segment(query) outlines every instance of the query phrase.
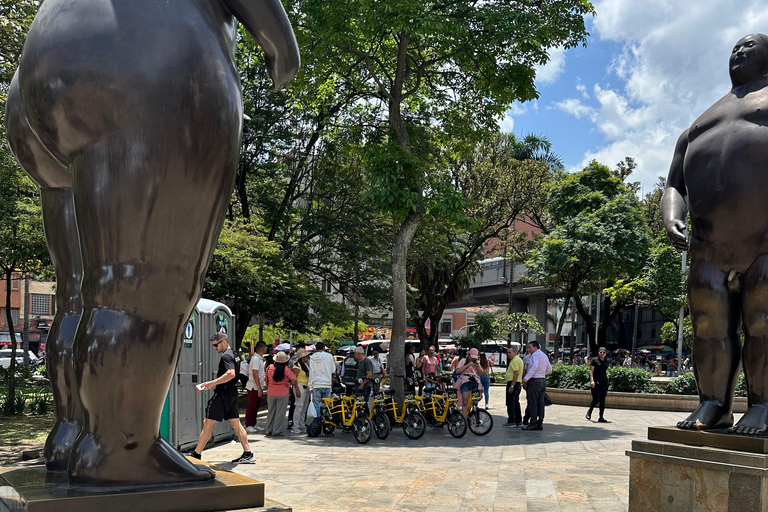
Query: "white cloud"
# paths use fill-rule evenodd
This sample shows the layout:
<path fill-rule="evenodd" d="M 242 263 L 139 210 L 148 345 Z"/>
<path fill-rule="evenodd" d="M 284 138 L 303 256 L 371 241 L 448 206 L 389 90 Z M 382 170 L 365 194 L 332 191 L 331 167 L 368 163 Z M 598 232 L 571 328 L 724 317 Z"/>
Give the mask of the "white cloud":
<path fill-rule="evenodd" d="M 705 110 L 730 89 L 727 63 L 732 46 L 743 35 L 757 31 L 768 32 L 768 0 L 748 0 L 738 3 L 727 0 L 700 0 L 694 3 L 675 0 L 596 0 L 594 4 L 597 15 L 594 20 L 594 35 L 600 39 L 621 43 L 621 49 L 613 58 L 607 70 L 619 79 L 612 83 L 576 83 L 582 99 L 567 99 L 557 103 L 556 107 L 577 117 L 589 119 L 605 137 L 605 146 L 584 155 L 583 164 L 593 158 L 612 166 L 626 156 L 633 156 L 638 164 L 637 175 L 631 178 L 642 181 L 647 191 L 656 181 L 657 176 L 666 175 L 677 137 Z M 594 100 L 589 102 L 588 87 L 592 89 Z"/>
<path fill-rule="evenodd" d="M 510 116 L 508 112 L 500 122 L 499 125 L 500 130 L 505 133 L 512 133 L 514 128 L 514 119 Z"/>
<path fill-rule="evenodd" d="M 588 118 L 595 122 L 597 113 L 595 109 L 586 105 L 576 98 L 570 98 L 554 103 L 554 108 L 555 108 L 579 118 Z"/>
<path fill-rule="evenodd" d="M 589 99 L 589 94 L 588 94 L 586 86 L 582 83 L 580 79 L 577 79 L 576 88 L 577 91 L 579 91 L 584 99 Z"/>
<path fill-rule="evenodd" d="M 565 67 L 565 48 L 559 47 L 549 51 L 550 60 L 545 65 L 541 66 L 539 65 L 535 66 L 537 84 L 547 84 L 554 83 L 561 75 Z"/>

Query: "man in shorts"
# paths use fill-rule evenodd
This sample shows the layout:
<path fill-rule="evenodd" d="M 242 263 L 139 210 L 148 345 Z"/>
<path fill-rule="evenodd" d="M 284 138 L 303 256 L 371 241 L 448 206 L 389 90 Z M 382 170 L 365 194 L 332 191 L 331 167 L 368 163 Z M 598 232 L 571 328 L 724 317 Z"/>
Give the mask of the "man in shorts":
<path fill-rule="evenodd" d="M 201 460 L 201 454 L 212 434 L 215 422 L 227 420 L 234 430 L 244 450 L 243 454 L 231 462 L 236 463 L 254 463 L 254 458 L 250 448 L 246 432 L 240 422 L 237 400 L 237 378 L 236 361 L 234 353 L 228 345 L 228 336 L 224 333 L 217 333 L 211 339 L 212 345 L 221 356 L 216 379 L 202 383 L 202 387 L 207 390 L 214 390 L 214 395 L 208 402 L 206 409 L 206 416 L 196 449 L 186 454 L 192 457 Z"/>

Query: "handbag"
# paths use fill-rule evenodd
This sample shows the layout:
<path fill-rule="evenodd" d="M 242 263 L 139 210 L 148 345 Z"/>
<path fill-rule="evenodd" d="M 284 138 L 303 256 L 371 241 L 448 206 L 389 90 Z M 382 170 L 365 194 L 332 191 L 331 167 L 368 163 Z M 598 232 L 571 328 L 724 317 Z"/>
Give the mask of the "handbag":
<path fill-rule="evenodd" d="M 545 391 L 544 396 L 544 402 L 545 406 L 549 406 L 553 404 L 554 403 L 553 401 L 547 393 Z"/>

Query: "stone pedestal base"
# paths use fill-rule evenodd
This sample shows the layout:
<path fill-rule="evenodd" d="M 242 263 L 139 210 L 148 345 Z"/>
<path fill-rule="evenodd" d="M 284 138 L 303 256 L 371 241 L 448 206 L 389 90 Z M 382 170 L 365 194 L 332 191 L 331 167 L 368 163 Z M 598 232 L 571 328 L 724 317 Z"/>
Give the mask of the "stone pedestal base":
<path fill-rule="evenodd" d="M 48 473 L 42 463 L 30 464 L 13 465 L 0 468 L 0 511 L 25 512 L 203 512 L 215 510 L 229 510 L 271 512 L 291 512 L 290 508 L 264 498 L 264 484 L 249 478 L 214 466 L 217 472 L 216 479 L 203 483 L 157 486 L 147 486 L 106 490 L 71 487 L 66 483 L 66 475 Z"/>
<path fill-rule="evenodd" d="M 688 445 L 663 441 L 643 441 L 637 440 L 632 442 L 632 449 L 626 452 L 630 459 L 629 512 L 685 512 L 689 511 L 746 512 L 768 511 L 768 455 L 716 448 Z"/>

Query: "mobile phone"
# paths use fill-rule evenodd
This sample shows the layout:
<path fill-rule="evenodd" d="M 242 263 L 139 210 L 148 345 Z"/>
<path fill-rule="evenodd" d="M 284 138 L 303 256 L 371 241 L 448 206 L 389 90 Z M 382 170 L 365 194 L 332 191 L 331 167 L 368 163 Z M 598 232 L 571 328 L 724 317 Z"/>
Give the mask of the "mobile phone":
<path fill-rule="evenodd" d="M 203 383 L 201 383 L 194 386 L 196 387 L 198 391 L 203 391 L 205 388 Z"/>

